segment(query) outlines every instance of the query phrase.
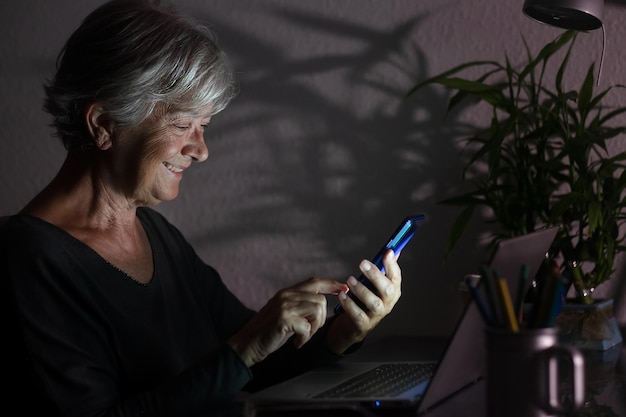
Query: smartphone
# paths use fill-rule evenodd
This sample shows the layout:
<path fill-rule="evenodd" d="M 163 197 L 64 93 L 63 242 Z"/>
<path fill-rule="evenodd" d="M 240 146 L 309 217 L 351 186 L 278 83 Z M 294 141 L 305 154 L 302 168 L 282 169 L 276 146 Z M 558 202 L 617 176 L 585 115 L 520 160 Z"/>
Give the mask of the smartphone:
<path fill-rule="evenodd" d="M 383 256 L 388 250 L 392 250 L 397 257 L 402 250 L 415 234 L 417 230 L 425 220 L 426 216 L 421 214 L 406 217 L 398 226 L 387 242 L 370 261 L 375 265 L 384 273 Z M 373 292 L 378 294 L 373 284 L 362 274 L 357 279 Z M 360 307 L 364 307 L 360 300 L 349 291 L 348 294 Z M 335 313 L 342 311 L 341 305 L 337 304 L 335 308 Z"/>

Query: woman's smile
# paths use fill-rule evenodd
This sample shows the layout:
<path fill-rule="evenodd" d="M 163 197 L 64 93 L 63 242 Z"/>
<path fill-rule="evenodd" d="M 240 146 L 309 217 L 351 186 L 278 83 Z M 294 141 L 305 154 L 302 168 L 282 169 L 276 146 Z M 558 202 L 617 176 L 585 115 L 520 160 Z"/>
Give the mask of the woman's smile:
<path fill-rule="evenodd" d="M 163 165 L 171 172 L 177 174 L 182 174 L 182 173 L 184 170 L 184 168 L 176 166 L 168 162 L 163 162 Z"/>

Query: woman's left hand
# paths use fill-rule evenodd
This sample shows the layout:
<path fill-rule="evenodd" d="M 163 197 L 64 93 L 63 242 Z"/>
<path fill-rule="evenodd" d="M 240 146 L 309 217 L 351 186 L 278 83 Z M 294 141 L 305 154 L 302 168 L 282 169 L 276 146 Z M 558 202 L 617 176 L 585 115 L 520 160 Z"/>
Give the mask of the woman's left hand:
<path fill-rule="evenodd" d="M 363 340 L 371 330 L 375 328 L 381 320 L 391 312 L 401 295 L 401 271 L 394 252 L 390 250 L 383 256 L 384 274 L 370 262 L 364 259 L 359 266 L 360 270 L 371 282 L 378 293 L 378 295 L 371 291 L 354 277 L 349 277 L 347 283 L 350 290 L 363 304 L 363 309 L 345 293 L 339 293 L 339 301 L 343 311 L 334 321 L 328 331 L 327 343 L 330 349 L 337 353 L 342 353 L 354 344 Z"/>

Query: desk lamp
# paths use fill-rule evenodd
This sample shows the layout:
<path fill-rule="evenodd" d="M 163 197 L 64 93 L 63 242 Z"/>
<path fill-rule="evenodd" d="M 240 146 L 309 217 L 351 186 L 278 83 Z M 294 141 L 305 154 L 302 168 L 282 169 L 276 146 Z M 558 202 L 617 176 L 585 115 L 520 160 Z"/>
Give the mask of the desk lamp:
<path fill-rule="evenodd" d="M 604 0 L 525 0 L 523 7 L 524 14 L 537 21 L 556 27 L 568 30 L 588 31 L 602 28 L 603 40 L 601 56 L 596 85 L 599 85 L 599 81 L 604 58 L 606 39 L 605 29 L 602 21 Z"/>
<path fill-rule="evenodd" d="M 564 29 L 571 30 L 580 30 L 585 31 L 597 29 L 602 27 L 603 7 L 603 0 L 525 0 L 523 7 L 523 11 L 527 16 L 540 22 Z"/>

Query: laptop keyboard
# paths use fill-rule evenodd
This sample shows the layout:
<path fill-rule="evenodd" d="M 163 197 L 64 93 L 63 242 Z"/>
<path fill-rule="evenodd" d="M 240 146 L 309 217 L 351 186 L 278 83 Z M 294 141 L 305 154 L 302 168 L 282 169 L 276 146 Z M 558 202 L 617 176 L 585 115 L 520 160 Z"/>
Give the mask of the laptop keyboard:
<path fill-rule="evenodd" d="M 394 363 L 392 364 L 384 364 L 344 382 L 328 390 L 316 395 L 314 398 L 330 399 L 335 398 L 345 398 L 368 397 L 375 396 L 379 397 L 386 396 L 392 396 L 403 392 L 417 385 L 432 376 L 436 367 L 437 363 Z"/>

